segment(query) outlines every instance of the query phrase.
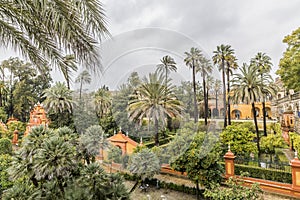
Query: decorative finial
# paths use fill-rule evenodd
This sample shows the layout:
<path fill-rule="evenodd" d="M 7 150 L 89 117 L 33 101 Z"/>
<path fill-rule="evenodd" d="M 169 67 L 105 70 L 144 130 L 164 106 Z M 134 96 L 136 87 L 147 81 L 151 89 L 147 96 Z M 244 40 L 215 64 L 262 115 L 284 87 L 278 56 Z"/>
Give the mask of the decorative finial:
<path fill-rule="evenodd" d="M 295 154 L 295 156 L 293 157 L 298 158 L 298 154 L 297 156 L 298 153 L 296 149 Z"/>
<path fill-rule="evenodd" d="M 126 137 L 128 137 L 128 132 L 126 132 Z"/>
<path fill-rule="evenodd" d="M 114 130 L 114 136 L 116 134 L 116 130 Z"/>
<path fill-rule="evenodd" d="M 141 136 L 140 140 L 140 144 L 142 144 L 143 143 L 142 138 Z"/>
<path fill-rule="evenodd" d="M 122 131 L 121 127 L 120 125 L 119 129 L 120 133 Z"/>
<path fill-rule="evenodd" d="M 230 147 L 230 143 L 228 143 L 228 152 L 232 151 L 231 150 Z"/>

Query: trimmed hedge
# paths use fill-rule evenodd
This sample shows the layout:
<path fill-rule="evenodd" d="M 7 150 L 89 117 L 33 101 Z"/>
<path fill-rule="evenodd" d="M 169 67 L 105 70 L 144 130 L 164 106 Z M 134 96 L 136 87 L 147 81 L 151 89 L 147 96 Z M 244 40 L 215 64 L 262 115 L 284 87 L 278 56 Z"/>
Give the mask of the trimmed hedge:
<path fill-rule="evenodd" d="M 292 183 L 292 172 L 280 171 L 272 169 L 262 168 L 253 166 L 249 166 L 245 165 L 235 164 L 235 174 L 237 175 L 241 175 L 242 172 L 247 172 L 249 173 L 249 177 L 255 178 L 262 179 L 279 182 L 286 183 Z"/>

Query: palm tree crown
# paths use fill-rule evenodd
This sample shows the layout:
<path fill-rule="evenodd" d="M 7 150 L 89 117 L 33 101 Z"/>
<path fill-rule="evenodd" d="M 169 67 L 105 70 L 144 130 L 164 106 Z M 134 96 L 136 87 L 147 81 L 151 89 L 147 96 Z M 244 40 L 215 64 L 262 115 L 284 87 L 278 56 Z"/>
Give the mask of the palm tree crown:
<path fill-rule="evenodd" d="M 156 145 L 158 145 L 158 122 L 160 121 L 164 122 L 166 115 L 171 117 L 180 116 L 182 111 L 183 107 L 180 101 L 178 101 L 174 93 L 174 86 L 171 86 L 169 82 L 166 87 L 164 80 L 162 76 L 158 76 L 156 72 L 153 74 L 149 74 L 149 78 L 144 78 L 143 82 L 136 90 L 136 94 L 132 95 L 132 99 L 129 103 L 127 109 L 129 113 L 129 118 L 134 121 L 142 122 L 144 118 L 152 119 L 154 121 L 156 138 Z"/>
<path fill-rule="evenodd" d="M 20 52 L 40 69 L 47 65 L 49 61 L 56 66 L 60 67 L 66 65 L 63 61 L 63 57 L 66 52 L 73 54 L 80 64 L 95 69 L 100 64 L 98 49 L 96 45 L 101 41 L 102 37 L 108 34 L 104 17 L 105 17 L 102 5 L 99 0 L 81 1 L 52 1 L 48 0 L 42 1 L 13 1 L 3 0 L 0 5 L 0 36 L 2 44 L 5 48 L 11 46 Z"/>
<path fill-rule="evenodd" d="M 57 113 L 61 113 L 64 111 L 72 112 L 72 109 L 76 103 L 72 99 L 72 91 L 67 88 L 64 83 L 58 82 L 51 88 L 45 90 L 44 98 L 45 96 L 46 98 L 46 100 L 44 102 L 46 108 L 50 110 L 52 110 Z"/>

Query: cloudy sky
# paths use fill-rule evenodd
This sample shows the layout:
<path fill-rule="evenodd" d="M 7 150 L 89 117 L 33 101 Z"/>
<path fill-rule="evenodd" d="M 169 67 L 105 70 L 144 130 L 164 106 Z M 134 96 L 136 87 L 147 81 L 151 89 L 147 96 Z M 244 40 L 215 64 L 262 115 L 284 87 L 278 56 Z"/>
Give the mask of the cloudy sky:
<path fill-rule="evenodd" d="M 221 44 L 230 44 L 235 51 L 239 64 L 246 63 L 258 52 L 264 52 L 271 57 L 274 66 L 272 71 L 273 75 L 278 68 L 279 59 L 287 46 L 281 42 L 284 37 L 300 26 L 300 0 L 245 0 L 241 1 L 235 0 L 146 0 L 102 0 L 106 12 L 108 28 L 113 36 L 103 42 L 101 51 L 104 69 L 104 74 L 100 77 L 94 77 L 96 86 L 105 84 L 114 89 L 126 80 L 129 74 L 134 71 L 141 73 L 147 73 L 155 70 L 155 66 L 159 63 L 160 58 L 167 54 L 172 56 L 178 64 L 178 73 L 173 75 L 179 80 L 190 79 L 190 72 L 183 62 L 184 52 L 193 47 L 199 47 L 207 57 L 211 58 L 216 47 Z M 10 51 L 3 51 L 0 55 L 0 61 L 16 54 Z M 215 77 L 219 76 L 218 72 L 214 71 Z"/>
<path fill-rule="evenodd" d="M 184 55 L 184 51 L 188 51 L 193 46 L 200 47 L 207 57 L 212 57 L 214 51 L 219 44 L 230 44 L 235 51 L 239 64 L 246 63 L 258 52 L 264 52 L 271 57 L 274 66 L 272 70 L 274 74 L 278 66 L 279 60 L 286 47 L 282 42 L 284 37 L 300 26 L 300 0 L 294 0 L 285 1 L 281 0 L 251 0 L 246 1 L 228 0 L 191 0 L 187 1 L 179 0 L 128 0 L 124 1 L 116 0 L 104 0 L 103 2 L 107 17 L 108 27 L 113 37 L 104 42 L 102 55 L 104 66 L 106 73 L 102 79 L 102 83 L 108 83 L 104 80 L 109 79 L 114 82 L 118 82 L 123 78 L 116 76 L 124 76 L 132 71 L 139 70 L 146 71 L 157 64 L 162 56 L 168 54 L 174 57 L 179 66 L 178 73 L 184 74 L 179 70 L 185 67 L 181 60 Z M 117 74 L 122 71 L 121 75 Z"/>

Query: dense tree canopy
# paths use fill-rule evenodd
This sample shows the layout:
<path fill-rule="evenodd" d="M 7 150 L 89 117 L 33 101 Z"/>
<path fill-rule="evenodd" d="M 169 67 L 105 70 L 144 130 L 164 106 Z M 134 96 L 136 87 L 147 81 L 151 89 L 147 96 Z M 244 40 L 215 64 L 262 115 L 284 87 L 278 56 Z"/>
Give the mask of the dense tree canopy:
<path fill-rule="evenodd" d="M 279 68 L 276 73 L 279 75 L 285 86 L 289 89 L 293 89 L 299 92 L 300 88 L 300 76 L 299 78 L 300 71 L 300 43 L 299 39 L 300 35 L 300 28 L 298 28 L 289 35 L 288 35 L 283 39 L 283 43 L 285 43 L 288 45 L 286 50 L 284 53 L 282 58 L 280 59 Z"/>

